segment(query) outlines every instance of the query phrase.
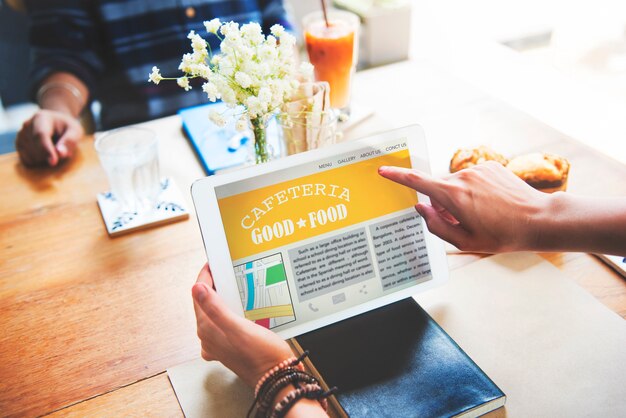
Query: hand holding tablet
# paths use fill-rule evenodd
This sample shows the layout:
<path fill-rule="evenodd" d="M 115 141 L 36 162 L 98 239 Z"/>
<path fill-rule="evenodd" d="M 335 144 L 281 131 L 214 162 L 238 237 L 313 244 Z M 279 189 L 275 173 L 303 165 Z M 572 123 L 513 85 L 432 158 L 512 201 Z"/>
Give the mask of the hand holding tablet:
<path fill-rule="evenodd" d="M 414 207 L 420 201 L 428 201 L 427 197 L 385 179 L 378 174 L 379 166 L 399 166 L 428 172 L 429 168 L 423 132 L 417 125 L 297 155 L 262 165 L 199 180 L 192 186 L 192 194 L 216 288 L 231 310 L 288 338 L 376 308 L 409 296 L 446 280 L 448 272 L 442 243 L 427 231 Z"/>

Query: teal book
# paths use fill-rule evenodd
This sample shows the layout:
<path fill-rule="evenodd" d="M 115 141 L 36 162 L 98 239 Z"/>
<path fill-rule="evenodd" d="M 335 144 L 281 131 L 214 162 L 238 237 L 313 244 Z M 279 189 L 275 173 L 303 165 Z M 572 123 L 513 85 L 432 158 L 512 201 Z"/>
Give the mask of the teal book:
<path fill-rule="evenodd" d="M 206 174 L 211 175 L 219 171 L 236 167 L 245 164 L 251 151 L 247 148 L 253 144 L 253 137 L 251 131 L 238 132 L 235 127 L 236 121 L 244 110 L 240 108 L 230 109 L 222 102 L 217 102 L 181 109 L 178 113 L 181 118 L 184 131 Z M 268 127 L 268 138 L 269 144 L 277 152 L 281 152 L 278 141 L 278 128 L 276 122 L 271 120 Z M 227 121 L 225 127 L 219 127 L 209 119 L 209 113 L 214 110 L 223 115 Z"/>
<path fill-rule="evenodd" d="M 505 394 L 426 312 L 411 298 L 409 298 L 297 337 L 296 340 L 302 350 L 310 350 L 309 358 L 322 379 L 331 387 L 338 387 L 336 397 L 344 411 L 349 417 L 476 417 L 503 406 L 506 399 Z"/>

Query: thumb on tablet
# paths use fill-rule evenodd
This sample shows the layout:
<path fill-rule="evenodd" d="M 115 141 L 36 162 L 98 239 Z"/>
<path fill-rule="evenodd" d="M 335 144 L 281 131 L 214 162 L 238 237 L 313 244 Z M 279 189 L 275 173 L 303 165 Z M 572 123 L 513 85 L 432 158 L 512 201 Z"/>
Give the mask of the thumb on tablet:
<path fill-rule="evenodd" d="M 210 267 L 207 263 L 205 263 L 198 275 L 197 279 L 197 283 L 204 283 L 211 288 L 215 289 L 215 287 L 211 272 Z"/>

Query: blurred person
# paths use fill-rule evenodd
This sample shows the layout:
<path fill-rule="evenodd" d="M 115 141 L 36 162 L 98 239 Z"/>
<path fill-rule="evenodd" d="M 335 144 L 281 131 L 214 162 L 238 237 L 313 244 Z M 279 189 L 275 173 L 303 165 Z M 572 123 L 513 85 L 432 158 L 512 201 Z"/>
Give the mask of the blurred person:
<path fill-rule="evenodd" d="M 33 0 L 25 0 L 24 4 L 31 20 L 30 41 L 34 55 L 31 72 L 32 96 L 41 109 L 30 119 L 24 123 L 16 138 L 16 147 L 21 160 L 27 166 L 57 166 L 59 162 L 72 156 L 78 142 L 85 134 L 78 118 L 85 108 L 94 100 L 101 102 L 100 127 L 105 130 L 173 114 L 180 108 L 207 102 L 206 96 L 199 87 L 186 93 L 173 82 L 157 86 L 147 82 L 152 66 L 157 66 L 166 74 L 177 74 L 182 55 L 189 49 L 188 33 L 193 30 L 197 33 L 205 33 L 203 22 L 218 17 L 223 21 L 233 21 L 241 23 L 259 22 L 266 34 L 272 25 L 279 24 L 291 29 L 282 0 L 216 0 L 175 2 L 171 1 L 61 0 L 52 2 Z M 215 36 L 207 39 L 213 51 L 219 50 L 219 41 Z"/>

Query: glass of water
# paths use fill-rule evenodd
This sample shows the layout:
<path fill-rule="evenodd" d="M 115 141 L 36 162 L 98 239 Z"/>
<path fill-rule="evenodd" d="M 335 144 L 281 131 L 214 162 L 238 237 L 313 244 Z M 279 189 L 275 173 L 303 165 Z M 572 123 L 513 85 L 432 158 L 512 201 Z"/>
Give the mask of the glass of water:
<path fill-rule="evenodd" d="M 114 199 L 118 202 L 120 210 L 139 213 L 153 210 L 156 205 L 160 190 L 160 183 L 157 140 L 155 132 L 148 129 L 136 127 L 123 127 L 108 132 L 96 140 L 95 147 L 100 160 L 108 178 Z"/>

